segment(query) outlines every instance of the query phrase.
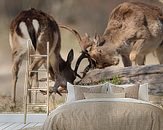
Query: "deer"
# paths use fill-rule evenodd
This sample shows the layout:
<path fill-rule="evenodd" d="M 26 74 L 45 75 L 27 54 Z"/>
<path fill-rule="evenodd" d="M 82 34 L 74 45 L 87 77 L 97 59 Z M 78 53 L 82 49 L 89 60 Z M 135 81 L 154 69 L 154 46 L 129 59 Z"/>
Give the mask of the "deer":
<path fill-rule="evenodd" d="M 163 64 L 163 54 L 162 56 L 163 48 L 163 14 L 160 8 L 156 6 L 138 2 L 124 2 L 115 7 L 111 13 L 108 22 L 107 26 L 102 36 L 96 34 L 94 38 L 90 38 L 88 35 L 81 37 L 79 32 L 74 29 L 70 27 L 63 27 L 70 31 L 75 35 L 78 40 L 81 47 L 82 52 L 78 59 L 76 63 L 75 70 L 77 71 L 78 68 L 82 59 L 87 58 L 90 60 L 89 64 L 84 70 L 83 77 L 92 67 L 102 69 L 110 66 L 119 64 L 119 58 L 116 56 L 120 55 L 122 57 L 122 61 L 125 67 L 136 65 L 145 65 L 145 59 L 147 54 L 152 52 L 156 52 L 160 64 Z M 87 37 L 87 40 L 83 39 Z"/>
<path fill-rule="evenodd" d="M 67 83 L 68 82 L 73 83 L 77 75 L 73 69 L 71 67 L 72 62 L 74 58 L 74 54 L 73 49 L 70 50 L 68 54 L 66 62 L 63 58 L 62 58 L 60 53 L 61 47 L 61 36 L 59 27 L 57 23 L 54 19 L 53 17 L 42 11 L 32 8 L 30 9 L 21 11 L 12 21 L 10 25 L 9 38 L 10 45 L 12 53 L 12 79 L 13 83 L 12 94 L 12 100 L 14 104 L 16 101 L 16 86 L 18 78 L 18 73 L 21 66 L 22 62 L 25 58 L 27 54 L 27 42 L 30 38 L 31 43 L 30 46 L 30 50 L 31 54 L 33 54 L 37 53 L 43 55 L 47 54 L 47 42 L 49 42 L 49 69 L 51 77 L 55 80 L 55 83 L 53 89 L 54 92 L 59 94 L 62 95 L 60 92 L 59 87 L 66 89 Z M 32 70 L 37 70 L 43 65 L 46 63 L 46 58 L 34 58 L 31 63 L 30 68 Z M 31 80 L 33 79 L 35 84 L 36 81 L 37 83 L 37 76 L 33 73 L 30 74 Z"/>

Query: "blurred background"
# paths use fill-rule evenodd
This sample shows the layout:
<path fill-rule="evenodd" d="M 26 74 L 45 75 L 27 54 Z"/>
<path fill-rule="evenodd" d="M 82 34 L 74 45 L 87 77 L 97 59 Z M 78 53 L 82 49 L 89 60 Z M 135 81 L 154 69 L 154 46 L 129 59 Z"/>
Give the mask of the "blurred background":
<path fill-rule="evenodd" d="M 102 35 L 106 27 L 111 10 L 120 3 L 127 1 L 139 1 L 157 5 L 162 7 L 163 0 L 0 0 L 0 111 L 4 110 L 8 102 L 10 102 L 10 98 L 5 97 L 10 97 L 11 93 L 12 82 L 11 67 L 11 54 L 8 37 L 10 23 L 13 18 L 21 11 L 25 9 L 34 8 L 41 10 L 53 16 L 57 22 L 63 24 L 68 25 L 76 29 L 82 36 L 86 32 L 92 36 L 93 36 L 95 32 Z M 68 52 L 72 47 L 75 51 L 75 57 L 74 64 L 76 59 L 80 53 L 80 48 L 78 43 L 75 38 L 71 33 L 61 29 L 62 45 L 62 50 L 61 54 L 65 59 Z M 25 66 L 23 66 L 19 74 L 19 78 L 17 86 L 17 100 L 22 101 L 24 82 L 24 78 Z M 151 64 L 156 64 L 158 63 L 157 59 L 149 57 L 151 58 L 146 60 Z"/>

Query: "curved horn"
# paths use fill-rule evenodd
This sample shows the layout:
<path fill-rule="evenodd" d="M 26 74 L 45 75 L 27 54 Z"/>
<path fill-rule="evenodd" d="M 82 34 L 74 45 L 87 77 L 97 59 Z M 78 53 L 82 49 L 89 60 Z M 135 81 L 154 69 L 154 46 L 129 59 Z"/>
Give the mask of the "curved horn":
<path fill-rule="evenodd" d="M 75 71 L 74 69 L 75 73 L 77 73 L 79 66 L 79 65 L 84 58 L 87 58 L 89 62 L 89 65 L 85 68 L 83 72 L 82 71 L 83 75 L 82 78 L 84 78 L 84 77 L 89 70 L 91 68 L 95 68 L 96 67 L 96 63 L 94 59 L 92 59 L 88 53 L 89 52 L 82 52 L 82 53 L 79 57 L 77 61 L 75 67 Z"/>
<path fill-rule="evenodd" d="M 82 51 L 82 52 L 78 59 L 77 60 L 75 67 L 74 73 L 75 72 L 77 74 L 78 69 L 81 62 L 84 58 L 88 58 L 89 64 L 89 66 L 93 66 L 94 64 L 94 63 L 87 51 Z M 87 72 L 85 68 L 84 72 L 86 72 L 84 73 L 88 72 L 88 70 Z M 89 70 L 88 67 L 87 68 Z"/>
<path fill-rule="evenodd" d="M 82 78 L 84 78 L 86 74 L 90 69 L 91 68 L 95 68 L 96 66 L 96 64 L 94 60 L 88 58 L 89 63 L 88 67 L 87 65 L 86 67 L 82 73 L 83 73 L 83 74 Z"/>
<path fill-rule="evenodd" d="M 82 50 L 82 52 L 78 59 L 77 60 L 75 67 L 75 70 L 74 70 L 77 75 L 78 68 L 80 63 L 81 63 L 82 59 L 87 58 L 84 52 Z"/>
<path fill-rule="evenodd" d="M 82 39 L 79 33 L 74 29 L 68 26 L 63 25 L 59 25 L 60 28 L 64 28 L 64 29 L 68 30 L 74 34 L 79 42 L 81 42 Z"/>
<path fill-rule="evenodd" d="M 91 47 L 92 43 L 86 42 L 82 39 L 80 35 L 76 30 L 71 28 L 71 27 L 59 24 L 59 27 L 62 28 L 63 28 L 73 33 L 76 37 L 79 42 L 79 44 L 82 50 L 82 52 L 78 59 L 76 63 L 75 70 L 74 71 L 79 78 L 81 78 L 80 75 L 77 74 L 77 71 L 79 66 L 81 62 L 84 58 L 88 58 L 89 61 L 92 60 L 89 54 L 88 55 L 88 51 L 86 50 L 90 45 Z M 86 38 L 89 37 L 88 34 L 85 34 Z"/>

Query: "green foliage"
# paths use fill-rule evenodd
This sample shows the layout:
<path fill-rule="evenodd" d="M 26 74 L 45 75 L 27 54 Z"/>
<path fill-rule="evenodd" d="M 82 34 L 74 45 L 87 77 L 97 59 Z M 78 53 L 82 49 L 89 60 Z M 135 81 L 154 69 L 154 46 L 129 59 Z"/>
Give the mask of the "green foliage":
<path fill-rule="evenodd" d="M 110 80 L 108 79 L 103 79 L 99 82 L 101 83 L 104 84 L 102 83 L 109 82 L 113 84 L 118 85 L 122 83 L 122 81 L 119 75 L 115 75 L 117 76 L 113 76 Z"/>
<path fill-rule="evenodd" d="M 118 76 L 113 76 L 111 80 L 109 81 L 113 84 L 118 85 L 122 83 L 122 82 L 121 78 L 117 75 Z"/>

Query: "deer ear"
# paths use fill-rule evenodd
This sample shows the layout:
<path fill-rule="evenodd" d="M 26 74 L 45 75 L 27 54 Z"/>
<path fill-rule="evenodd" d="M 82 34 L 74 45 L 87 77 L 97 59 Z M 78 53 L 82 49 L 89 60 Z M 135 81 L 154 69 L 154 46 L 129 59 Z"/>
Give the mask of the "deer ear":
<path fill-rule="evenodd" d="M 87 32 L 86 34 L 85 32 L 85 36 L 88 37 L 89 37 Z"/>
<path fill-rule="evenodd" d="M 85 37 L 88 38 L 89 38 L 91 37 L 87 34 L 89 33 L 85 33 Z"/>
<path fill-rule="evenodd" d="M 105 39 L 101 38 L 99 44 L 99 46 L 103 46 L 104 42 L 105 44 Z"/>
<path fill-rule="evenodd" d="M 71 64 L 74 58 L 74 53 L 72 48 L 68 54 L 67 59 L 67 63 L 70 64 Z"/>
<path fill-rule="evenodd" d="M 94 43 L 98 45 L 100 41 L 100 35 L 99 35 L 96 33 L 95 33 L 93 41 L 94 41 Z"/>
<path fill-rule="evenodd" d="M 95 40 L 100 41 L 100 35 L 96 33 L 95 34 L 94 39 L 97 39 Z"/>

